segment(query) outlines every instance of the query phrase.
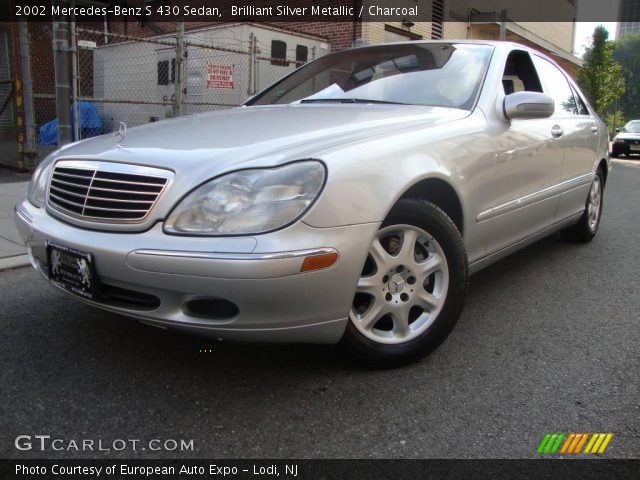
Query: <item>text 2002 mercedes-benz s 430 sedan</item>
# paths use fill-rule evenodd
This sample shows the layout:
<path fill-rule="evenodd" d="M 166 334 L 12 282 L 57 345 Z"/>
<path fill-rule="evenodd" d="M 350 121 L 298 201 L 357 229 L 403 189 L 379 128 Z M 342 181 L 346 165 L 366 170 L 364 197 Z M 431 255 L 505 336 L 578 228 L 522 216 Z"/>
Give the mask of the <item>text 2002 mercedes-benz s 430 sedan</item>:
<path fill-rule="evenodd" d="M 562 230 L 567 238 L 587 243 L 596 234 L 601 216 L 603 192 L 609 170 L 607 130 L 570 77 L 545 55 L 513 43 L 463 42 L 417 42 L 369 46 L 331 54 L 307 64 L 248 101 L 240 108 L 194 115 L 146 125 L 65 146 L 43 161 L 33 176 L 26 201 L 17 206 L 17 223 L 36 268 L 56 286 L 93 305 L 164 327 L 201 332 L 217 338 L 256 341 L 340 343 L 357 358 L 374 365 L 394 365 L 414 360 L 442 343 L 462 311 L 469 274 L 553 231 Z"/>

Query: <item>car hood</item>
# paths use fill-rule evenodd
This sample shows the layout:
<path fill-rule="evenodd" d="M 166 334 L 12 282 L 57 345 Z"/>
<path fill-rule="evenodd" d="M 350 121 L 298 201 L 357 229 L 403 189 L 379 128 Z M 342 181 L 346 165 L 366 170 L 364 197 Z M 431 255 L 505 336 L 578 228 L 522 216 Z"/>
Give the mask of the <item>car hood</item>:
<path fill-rule="evenodd" d="M 640 140 L 640 133 L 623 132 L 619 132 L 615 137 L 615 139 L 628 140 Z"/>
<path fill-rule="evenodd" d="M 435 107 L 391 105 L 301 105 L 246 107 L 186 116 L 128 129 L 120 141 L 112 133 L 65 146 L 56 154 L 55 158 L 115 161 L 167 168 L 179 173 L 186 172 L 201 179 L 200 175 L 254 165 L 269 166 L 293 160 L 316 157 L 325 151 L 344 144 L 401 130 L 424 127 L 463 118 L 469 115 L 468 111 Z"/>

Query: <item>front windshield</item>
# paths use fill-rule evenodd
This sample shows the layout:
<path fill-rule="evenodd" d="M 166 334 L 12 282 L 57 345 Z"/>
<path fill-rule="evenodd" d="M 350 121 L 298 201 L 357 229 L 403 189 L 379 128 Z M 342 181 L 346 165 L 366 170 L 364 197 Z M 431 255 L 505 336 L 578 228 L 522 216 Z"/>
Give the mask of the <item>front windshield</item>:
<path fill-rule="evenodd" d="M 469 110 L 473 107 L 493 48 L 486 45 L 433 43 L 412 43 L 407 44 L 383 45 L 343 51 L 325 56 L 303 67 L 249 101 L 246 105 L 261 105 L 298 103 L 391 103 L 445 107 Z"/>
<path fill-rule="evenodd" d="M 640 121 L 632 121 L 634 122 L 630 122 L 626 125 L 625 125 L 621 132 L 634 133 L 640 133 Z"/>

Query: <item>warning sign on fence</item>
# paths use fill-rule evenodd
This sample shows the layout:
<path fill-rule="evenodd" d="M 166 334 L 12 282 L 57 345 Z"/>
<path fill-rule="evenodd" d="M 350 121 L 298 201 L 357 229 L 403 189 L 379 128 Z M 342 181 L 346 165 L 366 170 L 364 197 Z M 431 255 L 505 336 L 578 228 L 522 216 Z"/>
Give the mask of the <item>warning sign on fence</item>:
<path fill-rule="evenodd" d="M 234 65 L 214 64 L 209 62 L 208 66 L 207 87 L 209 89 L 234 89 Z"/>

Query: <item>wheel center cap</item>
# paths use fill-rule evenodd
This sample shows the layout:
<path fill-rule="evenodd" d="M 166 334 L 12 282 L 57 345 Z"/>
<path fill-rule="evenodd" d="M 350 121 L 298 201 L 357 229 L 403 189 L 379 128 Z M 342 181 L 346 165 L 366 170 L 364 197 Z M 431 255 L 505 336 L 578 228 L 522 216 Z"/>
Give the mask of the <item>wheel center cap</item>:
<path fill-rule="evenodd" d="M 405 280 L 401 274 L 396 274 L 391 277 L 388 285 L 389 291 L 393 294 L 401 293 L 404 289 L 406 284 Z"/>

